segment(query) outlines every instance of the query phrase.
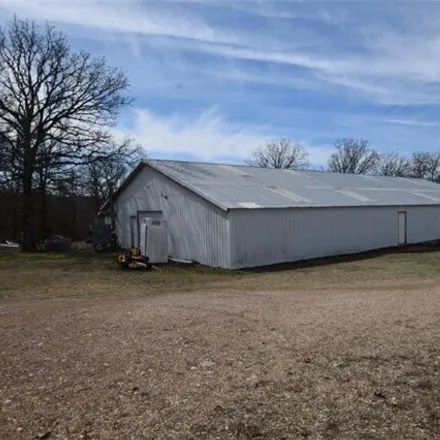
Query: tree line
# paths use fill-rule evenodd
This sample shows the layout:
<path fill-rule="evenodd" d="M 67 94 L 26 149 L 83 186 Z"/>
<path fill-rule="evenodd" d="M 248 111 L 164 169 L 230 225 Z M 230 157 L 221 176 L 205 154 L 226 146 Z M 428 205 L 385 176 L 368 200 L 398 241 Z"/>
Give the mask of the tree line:
<path fill-rule="evenodd" d="M 129 84 L 126 74 L 120 69 L 109 66 L 104 58 L 94 58 L 89 52 L 73 50 L 65 35 L 49 25 L 42 27 L 31 21 L 15 18 L 0 29 L 0 190 L 16 193 L 19 197 L 23 250 L 35 250 L 44 218 L 36 218 L 35 207 L 38 196 L 42 205 L 49 194 L 62 195 L 92 195 L 100 202 L 113 193 L 133 161 L 138 157 L 139 149 L 131 139 L 115 137 L 112 129 L 116 124 L 121 111 L 132 104 L 132 97 L 128 94 Z"/>
<path fill-rule="evenodd" d="M 331 172 L 376 175 L 398 177 L 410 177 L 421 178 L 440 183 L 440 151 L 434 152 L 423 151 L 415 152 L 410 156 L 401 155 L 396 150 L 385 153 L 379 153 L 375 148 L 371 147 L 368 141 L 363 139 L 346 138 L 335 142 L 333 151 L 328 160 L 327 166 L 321 166 L 319 170 Z M 279 138 L 270 140 L 263 146 L 254 151 L 247 161 L 249 165 L 267 168 L 277 168 L 299 170 L 311 169 L 312 165 L 309 160 L 309 153 L 303 144 L 287 138 Z"/>

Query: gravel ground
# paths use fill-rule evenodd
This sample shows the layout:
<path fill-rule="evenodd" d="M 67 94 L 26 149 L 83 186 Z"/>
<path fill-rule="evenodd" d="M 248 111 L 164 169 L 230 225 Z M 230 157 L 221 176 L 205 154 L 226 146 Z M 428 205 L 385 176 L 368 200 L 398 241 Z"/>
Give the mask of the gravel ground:
<path fill-rule="evenodd" d="M 61 298 L 0 301 L 0 439 L 382 439 L 440 439 L 440 290 L 435 287 L 357 290 L 316 289 L 309 291 L 203 290 L 162 294 L 141 298 L 99 298 L 95 299 Z"/>

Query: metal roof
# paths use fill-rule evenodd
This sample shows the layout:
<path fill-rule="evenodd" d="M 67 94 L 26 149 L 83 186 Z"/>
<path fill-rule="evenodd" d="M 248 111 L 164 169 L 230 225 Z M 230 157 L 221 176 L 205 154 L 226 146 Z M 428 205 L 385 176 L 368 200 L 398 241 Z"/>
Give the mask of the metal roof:
<path fill-rule="evenodd" d="M 417 205 L 440 205 L 440 185 L 435 183 L 419 179 L 407 178 L 346 174 L 312 171 L 299 171 L 241 166 L 160 160 L 150 160 L 146 164 L 224 210 L 244 208 L 250 209 L 265 208 L 322 207 L 382 206 Z"/>

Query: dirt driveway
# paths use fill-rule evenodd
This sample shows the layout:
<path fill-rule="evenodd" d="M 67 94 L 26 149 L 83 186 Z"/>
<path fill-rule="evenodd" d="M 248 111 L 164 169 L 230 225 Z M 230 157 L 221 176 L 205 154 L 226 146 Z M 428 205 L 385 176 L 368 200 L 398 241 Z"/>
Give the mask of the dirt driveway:
<path fill-rule="evenodd" d="M 49 438 L 54 439 L 252 439 L 328 439 L 432 439 L 440 437 L 440 323 L 440 293 L 436 288 L 402 291 L 360 291 L 340 292 L 332 290 L 293 292 L 224 291 L 168 294 L 136 299 L 21 301 L 0 303 L 1 356 L 0 361 L 0 437 L 7 439 Z"/>

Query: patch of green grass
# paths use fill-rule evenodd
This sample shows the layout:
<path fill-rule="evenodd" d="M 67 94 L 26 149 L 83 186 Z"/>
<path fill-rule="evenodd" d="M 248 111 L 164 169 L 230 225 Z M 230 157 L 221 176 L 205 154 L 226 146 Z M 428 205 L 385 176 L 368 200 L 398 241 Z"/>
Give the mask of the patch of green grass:
<path fill-rule="evenodd" d="M 131 270 L 122 270 L 117 267 L 115 254 L 98 254 L 73 252 L 68 254 L 54 253 L 41 253 L 29 254 L 13 253 L 3 254 L 0 260 L 0 298 L 24 298 L 112 296 L 129 296 L 147 294 L 165 291 L 194 290 L 220 280 L 235 278 L 237 274 L 224 270 L 193 266 L 184 267 L 171 265 L 148 271 L 139 269 Z"/>
<path fill-rule="evenodd" d="M 0 298 L 18 298 L 103 297 L 124 297 L 155 294 L 162 292 L 222 289 L 228 290 L 274 291 L 279 290 L 346 289 L 408 288 L 428 283 L 435 284 L 440 278 L 440 252 L 417 252 L 380 254 L 370 258 L 337 258 L 324 264 L 298 263 L 288 266 L 284 264 L 284 270 L 277 268 L 255 271 L 232 271 L 195 266 L 182 266 L 168 265 L 151 271 L 135 270 L 121 270 L 117 268 L 114 254 L 96 254 L 89 252 L 73 252 L 68 254 L 52 253 L 38 253 L 32 254 L 10 253 L 0 254 Z"/>

